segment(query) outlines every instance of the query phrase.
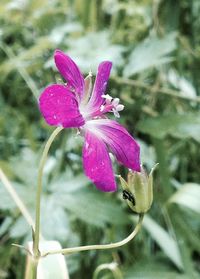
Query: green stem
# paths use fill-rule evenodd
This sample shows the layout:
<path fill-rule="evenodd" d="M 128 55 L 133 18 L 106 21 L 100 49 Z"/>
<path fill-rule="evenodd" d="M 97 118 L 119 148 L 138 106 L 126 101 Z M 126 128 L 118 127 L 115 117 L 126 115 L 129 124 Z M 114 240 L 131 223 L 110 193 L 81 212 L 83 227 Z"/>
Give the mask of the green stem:
<path fill-rule="evenodd" d="M 116 263 L 112 263 L 108 264 L 102 264 L 97 267 L 94 273 L 93 278 L 93 279 L 97 279 L 98 277 L 98 276 L 102 270 L 104 270 L 109 269 L 112 273 L 115 279 L 123 279 L 121 272 L 118 267 Z"/>
<path fill-rule="evenodd" d="M 33 259 L 31 270 L 31 273 L 32 279 L 37 279 L 37 270 L 38 262 Z"/>
<path fill-rule="evenodd" d="M 36 202 L 35 221 L 35 228 L 33 244 L 33 251 L 34 257 L 36 261 L 36 263 L 40 256 L 39 248 L 39 244 L 40 226 L 40 213 L 41 201 L 42 183 L 42 179 L 44 166 L 47 159 L 47 156 L 52 143 L 57 135 L 58 135 L 63 128 L 61 127 L 59 127 L 55 129 L 49 138 L 46 144 L 40 161 L 38 175 L 37 185 Z M 37 263 L 36 265 L 36 270 L 37 268 Z"/>
<path fill-rule="evenodd" d="M 76 247 L 68 248 L 57 250 L 47 252 L 40 256 L 44 257 L 48 255 L 57 254 L 69 254 L 83 251 L 92 250 L 100 250 L 111 249 L 119 247 L 124 245 L 134 238 L 137 234 L 141 228 L 144 215 L 145 214 L 140 214 L 139 217 L 138 222 L 135 228 L 131 234 L 127 237 L 121 241 L 115 243 L 98 245 L 94 245 L 80 246 Z"/>

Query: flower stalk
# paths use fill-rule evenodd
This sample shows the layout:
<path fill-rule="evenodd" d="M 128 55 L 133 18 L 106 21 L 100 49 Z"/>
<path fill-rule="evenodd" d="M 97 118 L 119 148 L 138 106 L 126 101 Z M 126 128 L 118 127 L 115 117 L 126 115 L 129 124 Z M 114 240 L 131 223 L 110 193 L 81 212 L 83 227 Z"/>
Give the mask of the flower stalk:
<path fill-rule="evenodd" d="M 41 255 L 41 257 L 44 257 L 50 255 L 57 254 L 61 254 L 65 255 L 79 252 L 93 250 L 103 250 L 117 248 L 126 244 L 130 241 L 137 235 L 140 230 L 142 226 L 142 222 L 144 217 L 144 214 L 139 214 L 139 217 L 138 222 L 135 228 L 130 235 L 129 235 L 124 239 L 118 242 L 107 244 L 80 246 L 76 247 L 68 248 L 57 250 L 47 252 Z"/>
<path fill-rule="evenodd" d="M 37 274 L 37 269 L 38 261 L 40 257 L 39 245 L 40 231 L 40 213 L 41 203 L 42 183 L 42 179 L 45 162 L 46 162 L 49 150 L 55 138 L 63 129 L 62 127 L 57 127 L 53 132 L 49 138 L 46 144 L 40 161 L 38 175 L 37 185 L 36 202 L 35 221 L 35 229 L 33 235 L 33 253 L 35 262 L 34 267 L 35 265 L 35 269 L 33 278 L 37 278 L 36 272 Z"/>
<path fill-rule="evenodd" d="M 98 277 L 101 278 L 97 275 L 99 275 L 101 271 L 106 270 L 110 270 L 112 272 L 114 279 L 123 279 L 122 273 L 121 272 L 119 268 L 118 267 L 117 263 L 113 262 L 113 263 L 106 264 L 102 264 L 97 267 L 94 273 L 93 278 L 93 279 L 97 279 Z"/>

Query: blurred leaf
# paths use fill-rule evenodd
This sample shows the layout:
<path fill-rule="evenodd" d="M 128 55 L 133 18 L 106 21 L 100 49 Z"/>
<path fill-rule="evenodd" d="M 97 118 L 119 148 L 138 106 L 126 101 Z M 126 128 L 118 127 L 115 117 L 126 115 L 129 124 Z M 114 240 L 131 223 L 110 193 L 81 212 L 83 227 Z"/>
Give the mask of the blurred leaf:
<path fill-rule="evenodd" d="M 187 183 L 180 187 L 180 188 L 169 200 L 170 203 L 176 203 L 179 205 L 181 205 L 193 210 L 199 214 L 200 214 L 200 186 L 199 184 L 191 183 Z"/>
<path fill-rule="evenodd" d="M 141 161 L 143 165 L 147 166 L 148 169 L 150 169 L 156 164 L 156 160 L 155 151 L 153 147 L 148 145 L 143 141 L 139 139 L 137 139 L 138 142 L 140 146 L 141 154 Z"/>
<path fill-rule="evenodd" d="M 15 205 L 10 196 L 8 195 L 1 182 L 0 183 L 0 209 L 3 210 L 7 210 L 15 208 Z"/>
<path fill-rule="evenodd" d="M 146 133 L 156 138 L 161 139 L 165 138 L 168 134 L 169 135 L 182 139 L 187 138 L 192 138 L 197 141 L 200 142 L 200 113 L 196 112 L 197 113 L 178 114 L 174 114 L 159 116 L 152 118 L 148 117 L 148 118 L 138 122 L 138 128 L 141 132 Z"/>
<path fill-rule="evenodd" d="M 71 40 L 70 38 L 65 40 L 68 46 L 68 50 L 62 49 L 65 51 L 73 58 L 82 71 L 87 74 L 91 69 L 95 75 L 98 67 L 101 62 L 105 60 L 109 60 L 113 62 L 113 72 L 115 72 L 117 67 L 121 66 L 123 62 L 122 54 L 125 48 L 120 45 L 116 45 L 111 43 L 110 38 L 110 33 L 107 31 L 100 32 L 94 33 L 89 33 L 83 37 L 76 39 Z M 46 67 L 54 67 L 54 63 L 52 59 L 46 63 Z"/>
<path fill-rule="evenodd" d="M 194 98 L 197 96 L 196 91 L 194 87 L 188 80 L 183 77 L 180 76 L 175 70 L 171 69 L 168 74 L 167 78 L 170 83 L 176 88 L 180 90 L 180 94 L 183 96 Z"/>
<path fill-rule="evenodd" d="M 10 217 L 5 217 L 4 221 L 1 223 L 0 230 L 0 236 L 1 236 L 6 233 L 10 226 L 11 226 L 12 222 L 12 218 Z"/>
<path fill-rule="evenodd" d="M 15 203 L 10 196 L 6 190 L 4 186 L 0 180 L 0 209 L 3 210 L 12 210 L 16 208 L 16 204 Z M 16 189 L 18 193 L 20 187 L 19 184 L 16 183 L 15 187 L 15 191 Z"/>
<path fill-rule="evenodd" d="M 27 223 L 23 216 L 19 217 L 11 228 L 10 231 L 10 236 L 13 238 L 24 237 L 26 234 L 31 232 L 31 228 Z"/>
<path fill-rule="evenodd" d="M 133 271 L 132 273 L 125 275 L 124 279 L 131 279 L 135 278 L 140 279 L 161 279 L 159 278 L 166 279 L 188 279 L 188 275 L 180 274 L 175 272 L 169 271 L 159 271 L 157 267 L 156 266 L 154 271 L 153 271 L 149 268 L 146 272 L 142 271 Z"/>
<path fill-rule="evenodd" d="M 155 256 L 157 257 L 153 257 L 150 259 L 148 258 L 140 259 L 140 261 L 124 271 L 124 279 L 131 279 L 135 278 L 140 279 L 173 279 L 188 279 L 188 275 L 177 273 L 179 272 L 171 271 L 171 270 L 170 266 L 166 264 L 166 263 L 161 257 Z"/>
<path fill-rule="evenodd" d="M 5 6 L 6 8 L 6 12 L 9 12 L 9 10 L 22 10 L 20 11 L 24 10 L 24 9 L 26 6 L 28 1 L 26 0 L 16 0 L 14 1 L 8 1 L 9 3 Z"/>
<path fill-rule="evenodd" d="M 41 228 L 42 234 L 46 239 L 50 240 L 52 239 L 61 241 L 65 242 L 68 238 L 71 231 L 70 229 L 69 222 L 68 218 L 63 207 L 59 206 L 54 198 L 50 196 L 43 199 L 41 209 Z"/>
<path fill-rule="evenodd" d="M 60 25 L 60 26 L 54 28 L 49 36 L 49 38 L 54 44 L 58 44 L 62 43 L 62 42 L 65 38 L 65 37 L 71 33 L 77 32 L 81 32 L 83 28 L 81 24 L 77 22 L 73 23 L 67 23 L 67 21 L 64 25 Z"/>
<path fill-rule="evenodd" d="M 145 215 L 145 217 L 143 223 L 144 226 L 151 236 L 157 243 L 169 258 L 179 269 L 183 269 L 183 266 L 179 249 L 177 242 L 171 237 L 167 231 L 166 231 L 157 223 L 149 216 Z"/>
<path fill-rule="evenodd" d="M 12 57 L 8 57 L 8 59 L 0 65 L 0 73 L 8 75 L 7 74 L 14 69 L 16 70 L 19 68 L 29 68 L 30 72 L 34 62 L 35 64 L 38 58 L 42 59 L 41 58 L 42 54 L 47 51 L 51 47 L 51 43 L 48 37 L 40 37 L 42 38 L 38 38 L 37 42 L 30 48 L 25 50 L 21 50 L 21 52 L 17 54 L 14 58 Z M 1 44 L 0 46 L 3 50 L 4 48 Z M 8 54 L 6 50 L 5 48 L 5 52 Z"/>
<path fill-rule="evenodd" d="M 53 180 L 49 186 L 49 190 L 53 191 L 55 193 L 60 193 L 61 195 L 64 193 L 71 193 L 75 192 L 88 185 L 88 181 L 86 177 L 82 174 L 80 174 L 75 177 L 74 176 L 71 170 L 66 170 L 63 174 Z"/>
<path fill-rule="evenodd" d="M 124 73 L 123 71 L 124 76 L 128 77 L 152 67 L 158 66 L 158 65 L 171 62 L 173 59 L 172 57 L 167 55 L 176 49 L 176 33 L 170 33 L 166 35 L 161 39 L 155 37 L 149 38 L 148 38 L 137 46 L 132 52 L 128 60 L 128 62 L 124 69 Z"/>
<path fill-rule="evenodd" d="M 38 154 L 34 153 L 30 148 L 23 148 L 23 149 L 19 155 L 11 159 L 11 166 L 13 171 L 17 178 L 18 178 L 22 181 L 27 185 L 34 186 L 36 185 L 36 177 L 37 179 L 39 157 Z M 20 161 L 20 165 L 19 163 Z"/>
<path fill-rule="evenodd" d="M 129 222 L 127 215 L 118 204 L 115 200 L 110 199 L 109 195 L 95 191 L 91 189 L 87 191 L 89 189 L 84 189 L 72 194 L 55 194 L 55 198 L 59 204 L 60 204 L 75 215 L 77 219 L 78 218 L 89 224 L 94 225 L 98 227 L 103 227 L 107 224 L 119 225 L 128 224 Z"/>

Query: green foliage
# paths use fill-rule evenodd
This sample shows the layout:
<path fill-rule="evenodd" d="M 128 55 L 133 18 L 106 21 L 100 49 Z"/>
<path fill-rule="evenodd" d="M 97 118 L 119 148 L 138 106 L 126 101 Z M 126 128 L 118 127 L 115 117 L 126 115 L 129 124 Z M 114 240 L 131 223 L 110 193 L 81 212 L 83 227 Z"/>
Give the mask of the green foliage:
<path fill-rule="evenodd" d="M 71 54 L 86 76 L 90 69 L 95 74 L 99 62 L 105 59 L 112 60 L 113 68 L 111 80 L 109 84 L 108 93 L 121 98 L 125 106 L 120 120 L 138 140 L 141 146 L 143 164 L 150 170 L 157 161 L 159 165 L 154 181 L 154 203 L 149 215 L 145 217 L 142 231 L 135 240 L 118 250 L 99 252 L 85 252 L 66 258 L 71 278 L 91 279 L 94 271 L 101 264 L 117 261 L 125 279 L 132 278 L 175 278 L 179 279 L 192 278 L 199 278 L 199 260 L 200 254 L 199 233 L 200 229 L 199 208 L 200 179 L 199 168 L 200 116 L 199 112 L 200 94 L 199 66 L 200 60 L 200 39 L 199 0 L 185 1 L 173 1 L 91 0 L 81 1 L 39 0 L 33 1 L 1 0 L 0 8 L 0 166 L 4 171 L 31 214 L 34 218 L 35 193 L 38 165 L 44 143 L 53 130 L 44 123 L 38 109 L 37 99 L 43 87 L 60 79 L 52 59 L 54 49 L 59 48 Z M 88 244 L 107 243 L 122 239 L 129 234 L 136 219 L 123 201 L 120 186 L 117 193 L 107 194 L 99 192 L 88 181 L 83 174 L 81 158 L 82 139 L 74 131 L 65 130 L 53 144 L 46 166 L 43 182 L 42 217 L 42 234 L 48 240 L 57 240 L 65 247 Z M 10 244 L 14 242 L 22 245 L 31 239 L 31 229 L 8 193 L 2 182 L 0 182 L 0 278 L 24 278 L 25 258 L 23 253 Z M 109 271 L 103 271 L 103 278 L 112 278 Z M 126 174 L 126 170 L 119 167 L 115 173 Z"/>
<path fill-rule="evenodd" d="M 155 38 L 149 38 L 147 39 L 143 42 L 137 45 L 137 46 L 131 53 L 129 57 L 129 63 L 125 66 L 124 71 L 124 76 L 128 77 L 141 72 L 151 67 L 155 67 L 160 65 L 163 64 L 171 62 L 173 58 L 167 55 L 176 49 L 176 44 L 175 42 L 176 34 L 172 33 L 169 34 L 165 35 L 165 37 L 161 39 Z"/>
<path fill-rule="evenodd" d="M 187 207 L 192 210 L 193 210 L 199 214 L 200 212 L 200 206 L 199 202 L 200 196 L 200 189 L 199 184 L 191 183 L 187 183 L 184 185 L 170 198 L 169 202 L 177 203 L 178 204 Z"/>
<path fill-rule="evenodd" d="M 178 248 L 177 242 L 172 238 L 168 232 L 167 232 L 158 224 L 152 219 L 150 217 L 146 216 L 144 222 L 144 226 L 149 232 L 149 233 L 152 237 L 163 250 L 166 254 L 171 260 L 179 269 L 183 269 L 183 266 L 181 258 L 179 249 Z"/>
<path fill-rule="evenodd" d="M 179 139 L 193 139 L 199 142 L 200 142 L 200 115 L 198 111 L 197 113 L 173 114 L 162 115 L 158 117 L 150 118 L 143 120 L 142 121 L 138 123 L 138 128 L 141 132 L 146 133 L 150 135 L 159 139 L 163 139 L 169 135 L 175 137 Z"/>

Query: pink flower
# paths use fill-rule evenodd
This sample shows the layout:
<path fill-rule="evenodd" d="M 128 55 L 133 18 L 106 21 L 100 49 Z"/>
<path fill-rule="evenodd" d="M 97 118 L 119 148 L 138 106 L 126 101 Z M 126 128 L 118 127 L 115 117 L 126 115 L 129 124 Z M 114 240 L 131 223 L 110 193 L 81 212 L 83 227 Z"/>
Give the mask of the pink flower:
<path fill-rule="evenodd" d="M 119 117 L 119 111 L 123 110 L 123 105 L 119 104 L 119 98 L 114 99 L 108 95 L 104 95 L 112 66 L 112 62 L 106 61 L 102 62 L 99 66 L 93 90 L 91 84 L 91 73 L 85 80 L 79 69 L 70 57 L 66 55 L 60 50 L 56 50 L 54 55 L 55 63 L 60 73 L 67 82 L 66 85 L 53 84 L 44 89 L 40 97 L 39 102 L 40 111 L 48 124 L 55 126 L 61 126 L 65 128 L 73 128 L 78 127 L 85 140 L 83 148 L 83 165 L 86 176 L 91 179 L 98 189 L 109 192 L 117 190 L 109 152 L 113 153 L 118 161 L 126 167 L 138 172 L 140 171 L 140 149 L 138 144 L 131 136 L 126 129 L 115 121 L 105 117 L 105 113 L 113 112 L 116 117 Z"/>

